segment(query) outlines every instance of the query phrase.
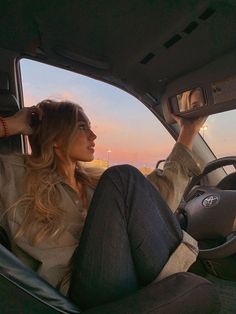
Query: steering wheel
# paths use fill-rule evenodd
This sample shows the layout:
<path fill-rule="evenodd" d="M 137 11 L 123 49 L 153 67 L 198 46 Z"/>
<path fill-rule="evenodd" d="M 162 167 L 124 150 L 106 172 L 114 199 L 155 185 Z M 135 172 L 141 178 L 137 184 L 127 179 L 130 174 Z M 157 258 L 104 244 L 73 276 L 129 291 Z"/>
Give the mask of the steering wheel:
<path fill-rule="evenodd" d="M 227 165 L 233 165 L 236 169 L 236 156 L 230 156 L 217 159 L 209 163 L 205 168 L 202 174 L 193 178 L 190 183 L 184 195 L 184 206 L 182 205 L 185 216 L 187 220 L 186 231 L 196 239 L 199 241 L 202 240 L 221 239 L 219 246 L 208 248 L 200 248 L 199 255 L 202 258 L 207 259 L 224 258 L 232 255 L 236 253 L 236 172 L 231 173 L 218 183 L 216 187 L 198 185 L 201 179 L 206 175 L 214 170 Z"/>

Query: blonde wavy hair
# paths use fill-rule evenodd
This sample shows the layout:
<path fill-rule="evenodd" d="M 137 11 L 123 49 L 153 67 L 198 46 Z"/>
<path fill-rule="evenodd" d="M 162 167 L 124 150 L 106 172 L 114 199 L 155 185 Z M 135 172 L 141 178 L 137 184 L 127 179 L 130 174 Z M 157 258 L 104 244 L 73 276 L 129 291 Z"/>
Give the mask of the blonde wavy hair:
<path fill-rule="evenodd" d="M 24 215 L 23 221 L 16 233 L 15 239 L 27 234 L 33 245 L 38 243 L 49 237 L 54 237 L 63 230 L 63 217 L 64 213 L 59 204 L 58 194 L 56 186 L 62 179 L 58 167 L 59 162 L 57 156 L 54 151 L 54 144 L 56 140 L 60 138 L 65 156 L 68 156 L 71 141 L 75 133 L 79 114 L 84 111 L 80 106 L 74 103 L 66 101 L 62 101 L 44 100 L 36 106 L 42 113 L 42 118 L 38 120 L 33 128 L 33 134 L 29 136 L 29 140 L 32 151 L 31 155 L 25 155 L 25 161 L 27 168 L 27 173 L 24 185 L 24 193 L 15 206 L 19 206 L 23 209 Z M 77 164 L 75 176 L 82 186 L 83 194 L 84 198 L 86 191 L 85 187 L 88 186 L 94 189 L 99 179 L 100 174 L 94 171 L 90 168 L 83 168 L 79 162 Z"/>

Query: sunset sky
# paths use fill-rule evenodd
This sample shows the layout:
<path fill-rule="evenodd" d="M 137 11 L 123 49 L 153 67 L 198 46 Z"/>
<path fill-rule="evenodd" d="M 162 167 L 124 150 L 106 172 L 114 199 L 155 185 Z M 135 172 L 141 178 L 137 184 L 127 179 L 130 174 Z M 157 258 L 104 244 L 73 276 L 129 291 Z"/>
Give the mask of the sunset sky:
<path fill-rule="evenodd" d="M 95 159 L 107 159 L 108 155 L 107 151 L 112 150 L 109 154 L 110 164 L 130 163 L 138 167 L 154 167 L 157 160 L 166 158 L 172 148 L 174 141 L 158 120 L 142 103 L 132 96 L 117 88 L 90 78 L 67 71 L 29 60 L 24 59 L 20 61 L 23 86 L 24 98 L 25 106 L 31 106 L 46 98 L 51 98 L 59 100 L 65 99 L 74 101 L 81 105 L 90 119 L 93 129 L 97 136 Z M 235 137 L 235 126 L 236 110 L 226 113 L 214 115 L 208 118 L 207 123 L 207 129 L 204 133 L 204 137 L 213 149 L 219 155 L 235 154 L 235 144 L 231 145 Z M 233 131 L 234 137 L 227 136 Z"/>

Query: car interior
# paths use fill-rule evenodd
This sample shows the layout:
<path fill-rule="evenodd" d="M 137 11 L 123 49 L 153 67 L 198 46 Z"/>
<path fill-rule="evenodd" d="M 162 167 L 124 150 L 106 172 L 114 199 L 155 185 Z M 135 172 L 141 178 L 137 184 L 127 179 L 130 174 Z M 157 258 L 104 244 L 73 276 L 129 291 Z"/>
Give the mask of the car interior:
<path fill-rule="evenodd" d="M 176 141 L 179 129 L 172 119 L 171 113 L 190 119 L 229 111 L 233 112 L 236 108 L 236 2 L 231 0 L 209 0 L 147 1 L 123 0 L 119 1 L 89 0 L 55 1 L 3 0 L 0 4 L 0 115 L 4 117 L 12 115 L 24 106 L 21 72 L 19 63 L 22 58 L 33 60 L 81 74 L 117 87 L 132 95 L 142 102 L 163 125 Z M 176 214 L 182 228 L 198 240 L 200 252 L 197 260 L 186 273 L 178 273 L 141 289 L 129 297 L 88 310 L 83 311 L 41 278 L 11 253 L 11 242 L 5 230 L 1 226 L 0 233 L 0 313 L 169 313 L 236 313 L 236 154 L 217 158 L 199 133 L 194 143 L 193 152 L 205 166 L 203 173 L 190 181 Z M 19 135 L 0 139 L 0 153 L 26 152 L 26 139 Z M 184 96 L 193 96 L 196 91 L 198 99 L 186 107 L 184 103 Z M 158 300 L 158 305 L 155 309 L 151 308 L 151 302 L 154 298 Z M 229 165 L 233 166 L 233 172 L 227 173 L 224 167 Z"/>

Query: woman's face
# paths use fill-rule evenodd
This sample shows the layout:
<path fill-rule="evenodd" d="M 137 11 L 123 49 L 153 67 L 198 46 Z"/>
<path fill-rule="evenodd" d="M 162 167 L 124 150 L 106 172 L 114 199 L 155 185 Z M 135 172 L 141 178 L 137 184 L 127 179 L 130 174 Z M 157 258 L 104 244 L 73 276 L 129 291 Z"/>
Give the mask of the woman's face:
<path fill-rule="evenodd" d="M 95 142 L 94 142 L 97 136 L 94 134 L 90 127 L 90 123 L 86 115 L 82 112 L 80 112 L 78 116 L 78 119 L 76 132 L 69 147 L 68 155 L 70 159 L 72 162 L 81 161 L 88 162 L 93 160 L 94 158 L 95 146 Z M 60 149 L 60 144 L 56 146 Z"/>
<path fill-rule="evenodd" d="M 204 103 L 204 102 L 203 96 L 201 90 L 197 89 L 193 91 L 190 95 L 190 108 L 195 108 L 202 107 Z"/>
<path fill-rule="evenodd" d="M 91 161 L 94 159 L 95 146 L 95 142 L 94 142 L 97 136 L 94 134 L 90 127 L 90 123 L 89 120 L 86 115 L 82 112 L 79 113 L 79 114 L 77 126 L 77 130 L 75 135 L 70 146 L 69 155 L 72 161 L 82 161 L 86 162 Z"/>

